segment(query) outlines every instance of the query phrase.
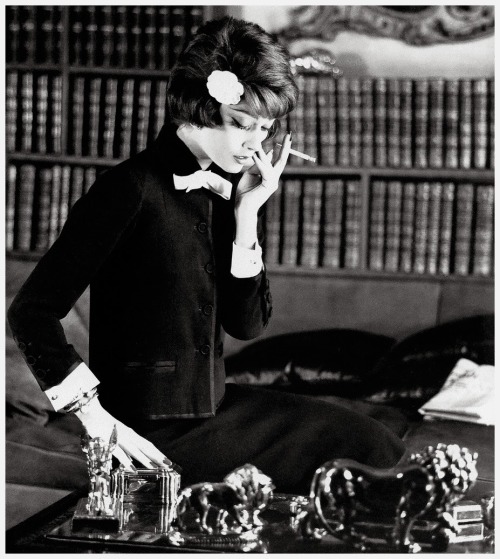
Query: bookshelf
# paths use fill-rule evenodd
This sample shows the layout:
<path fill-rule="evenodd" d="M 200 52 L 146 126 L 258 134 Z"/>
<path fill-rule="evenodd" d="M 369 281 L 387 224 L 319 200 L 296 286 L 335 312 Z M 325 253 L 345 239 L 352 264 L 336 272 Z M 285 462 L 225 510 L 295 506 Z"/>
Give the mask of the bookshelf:
<path fill-rule="evenodd" d="M 294 131 L 294 148 L 319 158 L 314 166 L 292 157 L 282 177 L 282 188 L 266 207 L 267 242 L 264 248 L 268 268 L 274 275 L 349 279 L 362 281 L 383 279 L 398 282 L 465 283 L 493 286 L 493 183 L 494 179 L 493 80 L 345 78 L 323 71 L 302 71 L 297 69 L 297 80 L 301 95 L 296 112 L 288 118 L 287 127 Z M 6 117 L 7 165 L 6 249 L 10 256 L 37 259 L 46 251 L 57 235 L 73 202 L 89 188 L 98 173 L 141 150 L 156 136 L 163 121 L 167 74 L 177 54 L 203 20 L 223 15 L 223 7 L 195 6 L 9 6 L 6 13 L 7 43 Z M 426 223 L 426 229 L 416 230 L 417 221 Z M 410 216 L 413 230 L 407 230 Z"/>

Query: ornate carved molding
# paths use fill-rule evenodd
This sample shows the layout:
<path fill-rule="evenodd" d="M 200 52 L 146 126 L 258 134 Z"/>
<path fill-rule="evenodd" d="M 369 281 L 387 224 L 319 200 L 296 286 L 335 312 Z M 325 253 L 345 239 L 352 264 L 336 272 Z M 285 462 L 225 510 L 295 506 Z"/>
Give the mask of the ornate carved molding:
<path fill-rule="evenodd" d="M 396 6 L 392 7 L 376 6 L 344 6 L 324 5 L 322 6 L 298 6 L 292 10 L 292 24 L 281 32 L 280 36 L 287 40 L 305 38 L 333 40 L 340 31 L 351 30 L 361 33 L 397 39 L 412 45 L 428 45 L 441 43 L 466 41 L 492 35 L 494 31 L 494 5 L 482 6 Z"/>

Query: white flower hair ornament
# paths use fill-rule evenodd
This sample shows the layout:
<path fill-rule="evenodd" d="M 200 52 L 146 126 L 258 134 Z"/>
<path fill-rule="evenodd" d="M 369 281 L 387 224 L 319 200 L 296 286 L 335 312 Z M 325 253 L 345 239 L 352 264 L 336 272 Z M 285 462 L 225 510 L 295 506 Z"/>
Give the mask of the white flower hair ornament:
<path fill-rule="evenodd" d="M 207 80 L 207 87 L 210 95 L 222 104 L 233 105 L 239 103 L 244 91 L 243 85 L 238 80 L 237 76 L 233 73 L 229 71 L 214 70 L 209 76 Z"/>

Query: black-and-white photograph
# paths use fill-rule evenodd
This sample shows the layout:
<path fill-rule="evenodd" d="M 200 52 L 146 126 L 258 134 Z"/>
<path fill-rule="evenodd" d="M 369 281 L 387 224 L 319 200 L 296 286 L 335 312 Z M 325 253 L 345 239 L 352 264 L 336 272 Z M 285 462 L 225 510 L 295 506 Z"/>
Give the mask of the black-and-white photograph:
<path fill-rule="evenodd" d="M 383 553 L 495 553 L 494 248 L 495 92 L 494 5 L 349 5 L 8 4 L 4 6 L 5 176 L 5 531 L 6 553 Z"/>

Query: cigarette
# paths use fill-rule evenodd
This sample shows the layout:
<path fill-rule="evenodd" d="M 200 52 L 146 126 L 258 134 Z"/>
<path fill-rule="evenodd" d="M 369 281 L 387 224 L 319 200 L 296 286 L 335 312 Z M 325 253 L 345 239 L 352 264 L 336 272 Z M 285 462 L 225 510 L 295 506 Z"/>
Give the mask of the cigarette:
<path fill-rule="evenodd" d="M 294 149 L 290 149 L 290 154 L 294 155 L 303 159 L 308 160 L 312 162 L 316 162 L 316 158 L 303 153 L 295 150 Z M 275 144 L 280 147 L 283 145 L 279 143 Z"/>

